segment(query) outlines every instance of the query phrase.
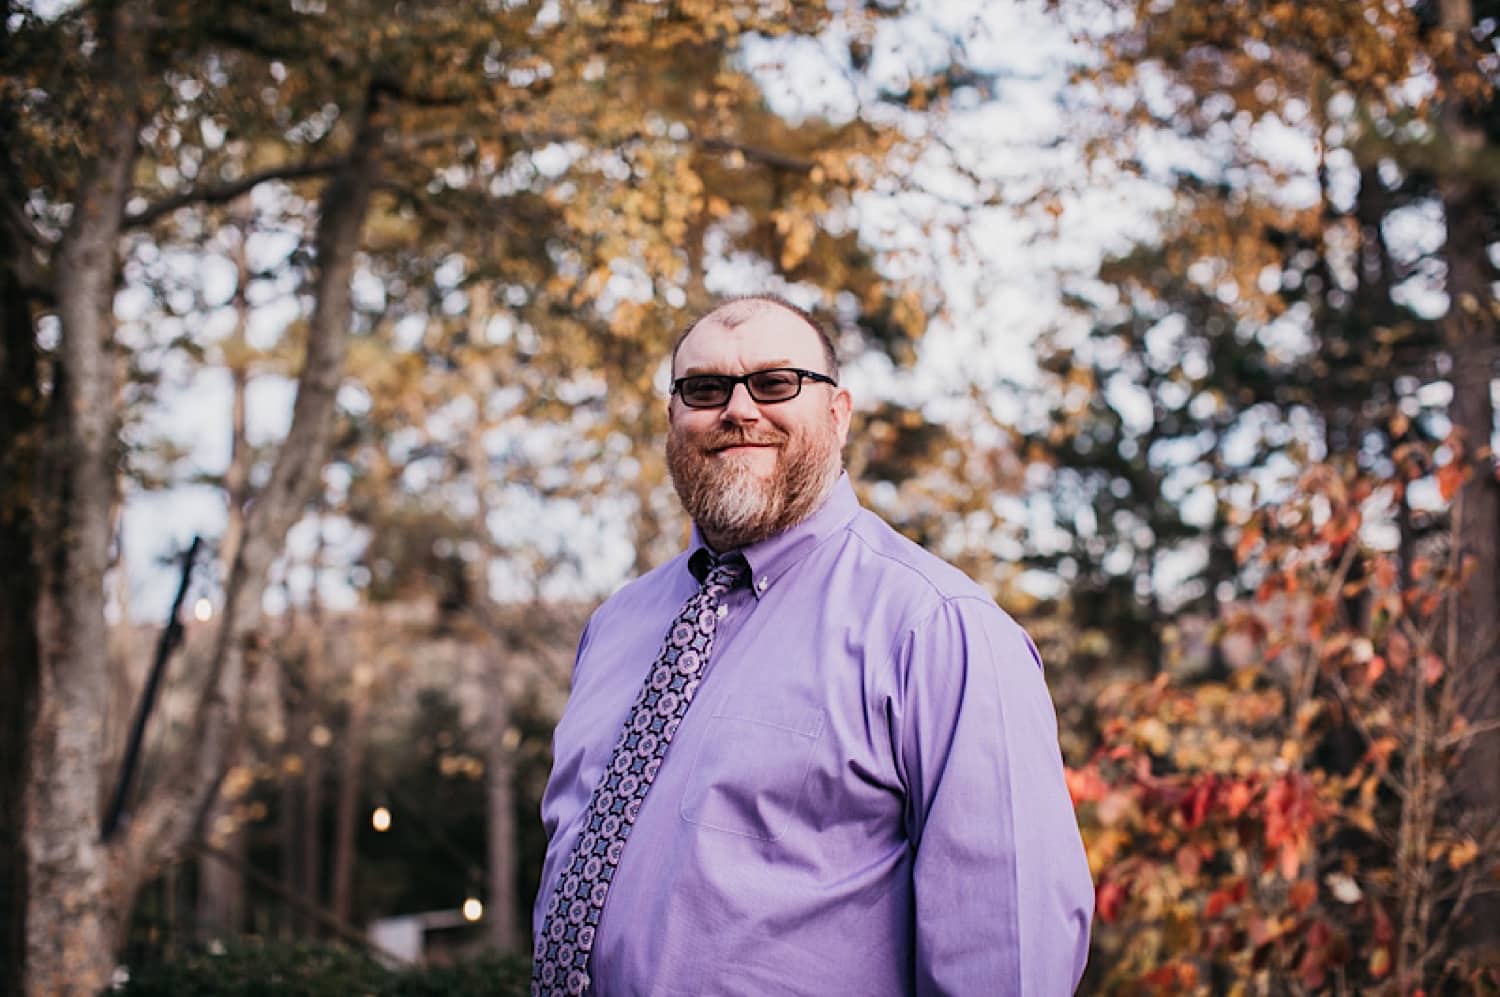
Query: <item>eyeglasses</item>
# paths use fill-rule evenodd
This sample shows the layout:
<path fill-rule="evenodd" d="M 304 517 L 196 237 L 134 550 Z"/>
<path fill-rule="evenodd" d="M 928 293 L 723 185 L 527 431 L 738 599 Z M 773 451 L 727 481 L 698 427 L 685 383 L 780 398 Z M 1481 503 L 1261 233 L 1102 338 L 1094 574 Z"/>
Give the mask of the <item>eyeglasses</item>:
<path fill-rule="evenodd" d="M 686 407 L 698 409 L 722 407 L 728 403 L 736 385 L 744 383 L 752 400 L 762 404 L 772 404 L 791 400 L 800 394 L 804 380 L 811 380 L 837 386 L 837 382 L 829 376 L 799 368 L 771 368 L 738 376 L 713 374 L 687 376 L 674 380 L 671 386 L 671 393 L 678 395 Z"/>

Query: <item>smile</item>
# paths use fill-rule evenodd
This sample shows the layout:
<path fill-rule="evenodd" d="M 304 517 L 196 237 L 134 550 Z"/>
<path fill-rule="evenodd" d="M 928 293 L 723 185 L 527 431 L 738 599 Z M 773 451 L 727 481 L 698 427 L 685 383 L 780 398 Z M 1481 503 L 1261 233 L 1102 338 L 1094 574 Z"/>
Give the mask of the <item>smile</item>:
<path fill-rule="evenodd" d="M 744 444 L 737 444 L 712 450 L 711 453 L 718 455 L 728 454 L 743 453 L 761 449 L 775 449 L 775 444 L 756 444 L 746 443 Z"/>

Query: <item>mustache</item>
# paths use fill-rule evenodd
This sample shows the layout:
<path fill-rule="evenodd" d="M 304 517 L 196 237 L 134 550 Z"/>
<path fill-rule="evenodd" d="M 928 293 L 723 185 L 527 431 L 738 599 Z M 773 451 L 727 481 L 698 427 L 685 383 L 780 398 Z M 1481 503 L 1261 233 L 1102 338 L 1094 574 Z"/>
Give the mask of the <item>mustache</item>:
<path fill-rule="evenodd" d="M 715 451 L 736 446 L 783 446 L 789 438 L 789 434 L 773 429 L 760 432 L 751 432 L 740 429 L 721 429 L 705 434 L 700 440 L 700 448 L 705 451 Z"/>

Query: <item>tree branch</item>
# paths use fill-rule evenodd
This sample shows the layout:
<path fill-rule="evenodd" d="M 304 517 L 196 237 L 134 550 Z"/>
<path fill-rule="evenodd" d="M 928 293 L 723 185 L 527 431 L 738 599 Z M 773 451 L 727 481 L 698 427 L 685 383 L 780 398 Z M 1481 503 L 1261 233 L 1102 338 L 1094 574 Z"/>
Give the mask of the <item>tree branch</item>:
<path fill-rule="evenodd" d="M 716 152 L 739 152 L 747 159 L 778 169 L 801 174 L 809 173 L 816 167 L 812 161 L 791 156 L 764 148 L 720 138 L 707 138 L 698 140 L 699 146 L 707 151 Z"/>
<path fill-rule="evenodd" d="M 133 228 L 148 225 L 164 215 L 191 204 L 220 204 L 229 202 L 259 185 L 270 181 L 303 179 L 330 174 L 342 167 L 346 161 L 345 156 L 318 162 L 285 165 L 268 169 L 220 186 L 195 188 L 172 195 L 135 213 L 127 214 L 124 220 L 124 227 Z"/>
<path fill-rule="evenodd" d="M 689 141 L 708 152 L 738 152 L 748 160 L 777 169 L 806 175 L 817 166 L 812 160 L 793 156 L 770 149 L 724 138 L 689 138 Z M 398 141 L 395 149 L 403 154 L 474 137 L 472 133 L 453 130 L 437 130 L 409 135 Z M 549 143 L 565 144 L 579 141 L 583 133 L 540 132 L 519 136 L 515 133 L 507 133 L 506 137 L 524 137 L 527 145 L 532 146 Z M 647 138 L 643 132 L 635 131 L 618 137 L 613 144 L 621 145 Z M 401 94 L 404 98 L 411 99 L 409 95 Z"/>
<path fill-rule="evenodd" d="M 371 82 L 371 93 L 377 97 L 384 96 L 421 107 L 434 108 L 456 107 L 473 101 L 473 95 L 465 93 L 442 94 L 413 91 L 394 78 L 381 76 Z"/>

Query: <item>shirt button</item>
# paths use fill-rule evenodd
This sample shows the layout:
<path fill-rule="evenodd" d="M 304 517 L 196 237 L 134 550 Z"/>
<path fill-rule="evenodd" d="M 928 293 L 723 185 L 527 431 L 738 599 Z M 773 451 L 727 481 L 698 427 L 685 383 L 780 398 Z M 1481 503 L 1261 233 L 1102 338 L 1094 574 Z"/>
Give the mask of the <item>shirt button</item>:
<path fill-rule="evenodd" d="M 718 618 L 722 619 L 726 616 L 728 611 L 727 606 L 721 605 L 717 607 L 716 613 Z"/>
<path fill-rule="evenodd" d="M 764 591 L 768 586 L 768 581 L 764 576 L 757 581 L 757 587 L 760 591 Z"/>

